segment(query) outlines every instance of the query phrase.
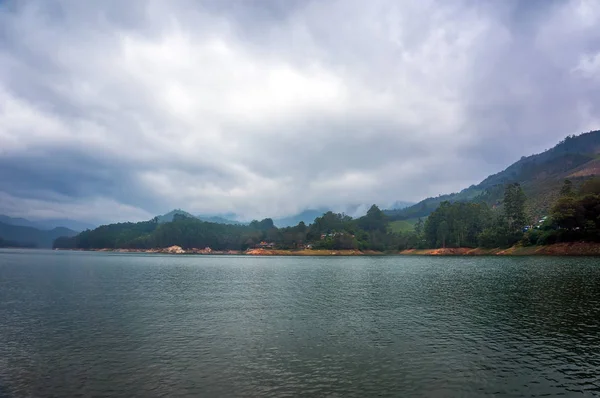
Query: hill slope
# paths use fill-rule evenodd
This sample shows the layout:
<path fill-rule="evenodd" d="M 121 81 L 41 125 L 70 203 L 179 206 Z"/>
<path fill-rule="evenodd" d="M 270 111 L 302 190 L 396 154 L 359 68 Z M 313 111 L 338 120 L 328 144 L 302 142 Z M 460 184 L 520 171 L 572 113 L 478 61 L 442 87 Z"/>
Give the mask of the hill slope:
<path fill-rule="evenodd" d="M 89 223 L 67 219 L 54 219 L 33 221 L 23 218 L 17 218 L 4 215 L 0 215 L 0 222 L 12 225 L 30 227 L 42 230 L 53 230 L 51 229 L 62 227 L 77 231 L 83 231 L 87 229 L 93 229 L 97 226 Z"/>
<path fill-rule="evenodd" d="M 410 207 L 384 211 L 393 220 L 404 220 L 417 217 L 425 217 L 435 210 L 441 202 L 446 201 L 454 202 L 461 201 L 481 201 L 493 205 L 501 205 L 505 184 L 517 182 L 521 184 L 528 198 L 528 211 L 530 217 L 535 218 L 546 214 L 550 206 L 556 199 L 564 179 L 571 179 L 575 185 L 579 185 L 588 178 L 600 174 L 600 131 L 592 131 L 578 136 L 569 136 L 559 143 L 553 148 L 542 153 L 522 158 L 504 170 L 488 177 L 478 184 L 465 189 L 459 192 L 426 199 Z"/>
<path fill-rule="evenodd" d="M 190 213 L 180 209 L 175 209 L 163 215 L 156 216 L 158 223 L 162 223 L 173 222 L 175 215 L 179 215 L 184 216 L 188 218 L 195 218 L 202 221 L 207 222 L 219 224 L 241 225 L 245 223 L 230 220 L 219 216 L 209 216 L 199 215 L 195 216 Z"/>
<path fill-rule="evenodd" d="M 77 235 L 77 232 L 69 229 L 61 227 L 50 230 L 40 230 L 32 227 L 13 225 L 0 222 L 0 237 L 5 241 L 14 242 L 23 245 L 31 246 L 39 248 L 51 248 L 55 239 L 64 236 L 71 237 Z"/>

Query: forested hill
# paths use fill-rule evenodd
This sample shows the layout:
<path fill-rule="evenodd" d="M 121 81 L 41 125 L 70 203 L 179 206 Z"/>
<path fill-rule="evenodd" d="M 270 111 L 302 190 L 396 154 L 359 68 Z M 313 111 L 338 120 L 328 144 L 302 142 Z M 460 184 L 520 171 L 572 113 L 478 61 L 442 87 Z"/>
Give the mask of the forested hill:
<path fill-rule="evenodd" d="M 121 223 L 102 226 L 93 230 L 87 230 L 74 237 L 66 237 L 55 239 L 54 248 L 71 249 L 150 249 L 177 246 L 202 249 L 209 246 L 212 250 L 244 250 L 250 248 L 276 247 L 283 249 L 297 249 L 309 246 L 315 249 L 351 249 L 385 251 L 389 250 L 394 251 L 409 246 L 407 240 L 415 237 L 395 234 L 390 231 L 387 218 L 377 206 L 373 205 L 365 216 L 354 219 L 349 216 L 328 211 L 308 225 L 301 221 L 295 227 L 277 228 L 269 217 L 261 221 L 252 221 L 247 225 L 206 222 L 183 212 L 175 213 L 170 221 L 156 217 L 149 221 L 134 223 Z"/>
<path fill-rule="evenodd" d="M 568 136 L 554 147 L 542 153 L 524 157 L 504 170 L 488 177 L 478 184 L 465 189 L 459 192 L 426 199 L 412 206 L 403 209 L 385 210 L 385 214 L 392 220 L 402 220 L 429 216 L 443 201 L 456 202 L 484 202 L 490 205 L 501 205 L 506 184 L 519 182 L 528 198 L 527 213 L 534 218 L 545 215 L 558 197 L 564 179 L 568 178 L 578 187 L 585 181 L 595 175 L 600 175 L 600 130 L 582 134 L 578 136 Z"/>

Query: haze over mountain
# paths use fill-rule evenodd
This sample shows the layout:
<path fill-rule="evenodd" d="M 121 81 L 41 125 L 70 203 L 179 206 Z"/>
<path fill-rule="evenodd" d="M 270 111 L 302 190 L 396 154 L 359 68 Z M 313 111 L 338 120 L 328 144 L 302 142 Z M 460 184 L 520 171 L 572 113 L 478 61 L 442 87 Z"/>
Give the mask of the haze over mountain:
<path fill-rule="evenodd" d="M 77 235 L 77 232 L 63 227 L 54 228 L 50 230 L 42 230 L 27 226 L 12 225 L 0 221 L 0 240 L 3 242 L 10 242 L 29 247 L 40 248 L 51 248 L 55 239 L 62 237 L 71 237 Z"/>
<path fill-rule="evenodd" d="M 158 222 L 163 223 L 173 221 L 175 215 L 179 214 L 188 217 L 196 218 L 203 221 L 211 222 L 221 224 L 237 224 L 244 225 L 248 224 L 253 220 L 239 220 L 237 215 L 230 213 L 224 216 L 193 215 L 186 211 L 179 209 L 175 209 L 165 214 L 158 216 Z M 273 222 L 276 227 L 286 227 L 298 225 L 301 221 L 308 225 L 318 217 L 329 211 L 333 210 L 329 208 L 322 208 L 318 209 L 308 209 L 287 217 L 273 219 Z M 334 211 L 343 213 L 355 218 L 364 216 L 371 205 L 351 205 L 340 209 L 335 209 Z M 411 205 L 414 203 L 400 201 L 396 201 L 391 204 L 383 207 L 388 207 L 396 209 L 400 209 Z"/>
<path fill-rule="evenodd" d="M 76 220 L 96 225 L 120 221 L 148 220 L 171 209 L 183 208 L 191 214 L 217 216 L 234 213 L 238 220 L 263 219 L 284 220 L 309 209 L 342 209 L 357 203 L 391 204 L 399 200 L 416 202 L 446 192 L 457 192 L 512 164 L 524 154 L 540 153 L 568 135 L 600 127 L 600 2 L 593 0 L 468 1 L 464 0 L 400 1 L 391 0 L 275 1 L 108 1 L 10 0 L 0 4 L 0 214 L 32 220 Z"/>
<path fill-rule="evenodd" d="M 23 218 L 17 218 L 4 215 L 0 215 L 0 222 L 11 225 L 31 227 L 41 230 L 50 230 L 62 227 L 79 232 L 88 229 L 94 229 L 97 225 L 94 224 L 67 219 L 51 219 L 34 221 Z"/>
<path fill-rule="evenodd" d="M 489 176 L 480 183 L 464 189 L 459 192 L 428 198 L 416 204 L 405 208 L 385 211 L 392 220 L 402 220 L 419 217 L 426 217 L 444 201 L 456 202 L 458 201 L 485 202 L 491 205 L 501 204 L 506 184 L 519 183 L 523 188 L 529 200 L 528 212 L 531 217 L 536 218 L 546 215 L 550 207 L 556 200 L 565 179 L 569 179 L 577 186 L 582 184 L 585 180 L 600 175 L 600 130 L 590 132 L 576 136 L 568 136 L 552 148 L 539 154 L 525 156 L 504 170 Z"/>

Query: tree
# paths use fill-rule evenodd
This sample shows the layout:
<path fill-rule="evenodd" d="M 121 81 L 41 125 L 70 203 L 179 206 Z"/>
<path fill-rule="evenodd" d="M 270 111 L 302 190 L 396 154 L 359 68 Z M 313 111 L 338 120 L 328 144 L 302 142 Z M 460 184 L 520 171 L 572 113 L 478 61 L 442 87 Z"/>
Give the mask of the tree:
<path fill-rule="evenodd" d="M 438 238 L 442 243 L 442 247 L 445 248 L 446 246 L 446 239 L 448 235 L 449 231 L 448 223 L 444 219 L 439 225 L 437 230 Z"/>
<path fill-rule="evenodd" d="M 423 235 L 424 229 L 424 223 L 422 219 L 420 218 L 418 218 L 418 220 L 415 225 L 414 229 L 417 236 L 420 237 Z"/>
<path fill-rule="evenodd" d="M 359 219 L 358 222 L 359 227 L 367 231 L 375 231 L 386 232 L 388 220 L 384 213 L 374 203 L 367 212 L 367 214 Z"/>
<path fill-rule="evenodd" d="M 574 194 L 572 181 L 565 179 L 560 191 L 560 196 L 564 197 L 569 196 L 573 196 Z"/>
<path fill-rule="evenodd" d="M 306 232 L 307 228 L 306 223 L 305 225 L 304 221 L 300 221 L 296 228 L 298 232 L 302 232 L 302 233 Z"/>
<path fill-rule="evenodd" d="M 580 195 L 594 194 L 599 195 L 600 193 L 600 177 L 596 177 L 591 179 L 584 182 L 580 190 Z"/>
<path fill-rule="evenodd" d="M 555 222 L 558 227 L 568 229 L 574 229 L 582 225 L 585 220 L 584 213 L 583 215 L 584 210 L 577 199 L 572 197 L 561 197 L 552 208 L 551 213 L 552 220 Z"/>
<path fill-rule="evenodd" d="M 504 199 L 504 213 L 508 226 L 509 232 L 516 233 L 522 232 L 527 222 L 526 219 L 525 207 L 526 197 L 519 183 L 514 183 L 509 185 L 505 188 Z"/>
<path fill-rule="evenodd" d="M 266 218 L 260 221 L 254 220 L 250 223 L 250 225 L 249 226 L 254 229 L 264 231 L 274 228 L 274 224 L 272 219 L 270 218 Z"/>

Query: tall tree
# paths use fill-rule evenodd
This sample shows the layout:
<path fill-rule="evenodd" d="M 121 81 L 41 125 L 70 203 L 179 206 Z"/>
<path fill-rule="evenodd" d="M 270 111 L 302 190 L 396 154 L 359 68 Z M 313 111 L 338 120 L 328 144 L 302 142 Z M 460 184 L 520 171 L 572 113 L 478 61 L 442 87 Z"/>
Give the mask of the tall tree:
<path fill-rule="evenodd" d="M 505 190 L 504 197 L 504 212 L 508 226 L 510 232 L 514 233 L 522 231 L 527 222 L 525 208 L 526 197 L 519 183 L 508 184 Z"/>
<path fill-rule="evenodd" d="M 438 235 L 438 239 L 441 241 L 443 249 L 444 248 L 446 248 L 446 240 L 449 232 L 449 228 L 448 224 L 446 220 L 443 220 L 439 225 L 437 231 Z"/>
<path fill-rule="evenodd" d="M 573 196 L 574 194 L 572 181 L 568 179 L 565 179 L 560 191 L 560 196 L 564 197 Z"/>
<path fill-rule="evenodd" d="M 379 208 L 379 207 L 373 204 L 365 216 L 361 217 L 358 221 L 359 227 L 367 231 L 379 231 L 385 233 L 387 229 L 387 218 L 383 212 Z"/>
<path fill-rule="evenodd" d="M 414 229 L 417 236 L 420 237 L 423 235 L 424 229 L 424 223 L 422 219 L 423 218 L 418 218 L 418 220 L 415 225 Z"/>

